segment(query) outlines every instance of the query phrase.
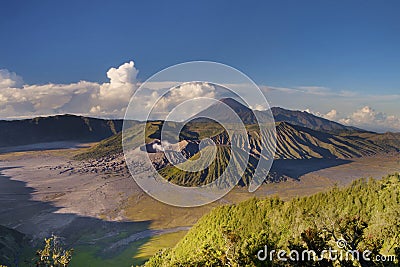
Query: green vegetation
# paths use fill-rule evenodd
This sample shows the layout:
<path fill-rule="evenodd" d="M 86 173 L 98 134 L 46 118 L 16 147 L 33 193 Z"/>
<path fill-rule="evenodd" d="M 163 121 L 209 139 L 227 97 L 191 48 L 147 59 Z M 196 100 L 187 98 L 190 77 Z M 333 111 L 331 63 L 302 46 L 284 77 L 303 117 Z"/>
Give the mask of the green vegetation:
<path fill-rule="evenodd" d="M 159 173 L 166 179 L 176 184 L 185 186 L 189 186 L 207 184 L 213 182 L 217 178 L 222 175 L 226 168 L 229 162 L 230 158 L 230 151 L 229 147 L 221 146 L 217 146 L 215 160 L 213 160 L 213 156 L 214 156 L 212 147 L 207 147 L 203 149 L 192 157 L 190 158 L 193 159 L 178 165 L 177 167 L 173 166 L 168 166 L 160 170 Z M 186 168 L 187 169 L 193 168 L 201 171 L 194 172 L 188 171 L 183 171 L 179 168 L 185 168 L 185 166 L 185 165 L 192 164 L 192 161 L 195 165 L 189 165 L 191 166 Z M 203 166 L 210 162 L 211 162 L 210 166 Z M 200 157 L 201 153 L 201 160 L 194 161 Z"/>
<path fill-rule="evenodd" d="M 91 266 L 102 267 L 114 266 L 123 267 L 129 267 L 133 265 L 137 265 L 142 264 L 146 261 L 159 250 L 164 247 L 168 247 L 176 245 L 180 239 L 182 239 L 186 232 L 184 231 L 173 233 L 165 234 L 148 238 L 144 238 L 131 243 L 121 251 L 113 252 L 105 252 L 99 247 L 95 245 L 89 246 L 76 246 L 74 256 L 70 263 L 69 267 Z"/>
<path fill-rule="evenodd" d="M 280 159 L 310 159 L 314 158 L 323 159 L 344 159 L 394 151 L 392 148 L 383 148 L 370 141 L 354 136 L 348 137 L 319 132 L 313 130 L 283 122 L 276 123 L 277 142 L 275 158 Z M 224 171 L 230 159 L 230 144 L 233 143 L 237 147 L 243 146 L 244 141 L 244 137 L 235 137 L 232 142 L 226 132 L 221 132 L 216 135 L 210 137 L 217 145 L 216 159 L 206 168 L 201 167 L 209 161 L 203 160 L 197 164 L 200 171 L 196 172 L 183 171 L 182 169 L 188 169 L 184 165 L 191 164 L 191 162 L 182 163 L 181 166 L 166 166 L 158 171 L 165 179 L 179 185 L 186 186 L 197 186 L 207 184 L 217 179 Z M 260 133 L 260 129 L 254 125 L 246 125 L 250 146 L 249 161 L 247 167 L 245 157 L 235 157 L 234 160 L 238 166 L 245 166 L 246 170 L 239 184 L 243 186 L 248 184 L 249 179 L 252 175 L 258 163 L 260 153 L 262 148 L 268 150 L 267 146 L 271 144 L 270 140 L 262 140 Z M 203 131 L 197 135 L 202 136 L 206 133 L 210 133 L 204 121 L 197 123 L 191 123 L 186 130 L 190 130 L 192 133 L 199 129 L 203 129 Z M 206 158 L 213 155 L 208 146 L 191 157 L 190 159 L 194 161 L 202 155 Z M 272 176 L 267 176 L 267 181 L 276 181 L 276 177 Z M 271 136 L 271 131 L 266 131 L 263 136 Z"/>
<path fill-rule="evenodd" d="M 35 262 L 35 267 L 65 267 L 69 266 L 73 253 L 73 249 L 66 250 L 62 248 L 60 241 L 58 237 L 53 235 L 49 238 L 45 239 L 45 244 L 44 248 L 37 251 L 37 258 Z"/>
<path fill-rule="evenodd" d="M 191 122 L 187 123 L 183 129 L 181 135 L 183 139 L 186 136 L 191 137 L 190 140 L 196 139 L 211 138 L 209 137 L 215 136 L 223 132 L 224 132 L 224 128 L 218 123 L 210 120 L 211 121 L 205 122 Z"/>
<path fill-rule="evenodd" d="M 123 134 L 119 133 L 115 135 L 100 142 L 86 151 L 74 156 L 74 159 L 81 160 L 83 160 L 93 158 L 100 158 L 109 155 L 117 154 L 122 152 L 122 145 L 121 147 L 122 139 L 122 135 Z"/>
<path fill-rule="evenodd" d="M 227 205 L 216 208 L 210 213 L 201 218 L 198 222 L 174 248 L 162 250 L 150 259 L 145 265 L 150 266 L 397 266 L 400 255 L 400 174 L 393 174 L 381 180 L 368 179 L 361 179 L 354 182 L 348 187 L 341 189 L 336 187 L 326 192 L 313 195 L 308 197 L 296 198 L 286 202 L 282 201 L 277 198 L 258 199 L 254 198 L 236 205 Z M 299 261 L 279 261 L 276 256 L 270 261 L 261 261 L 257 259 L 256 255 L 259 250 L 264 249 L 265 245 L 270 249 L 290 251 L 295 249 L 300 252 L 307 250 L 314 250 L 317 256 L 323 255 L 323 250 L 330 248 L 344 252 L 351 250 L 363 252 L 367 250 L 371 251 L 370 259 L 375 259 L 379 255 L 396 255 L 397 262 L 389 261 L 385 262 L 356 260 L 350 257 L 332 261 L 326 258 L 320 261 L 309 260 Z M 345 246 L 341 249 L 337 245 L 338 240 L 346 240 Z"/>
<path fill-rule="evenodd" d="M 385 136 L 372 133 L 364 133 L 349 135 L 337 135 L 317 131 L 283 122 L 277 122 L 276 127 L 276 148 L 275 159 L 344 159 L 375 155 L 381 153 L 394 152 L 398 149 L 391 143 L 396 143 L 396 135 Z M 178 141 L 171 136 L 165 136 L 172 144 L 182 140 L 195 140 L 199 141 L 205 138 L 211 138 L 217 146 L 216 160 L 206 168 L 196 168 L 203 170 L 198 172 L 187 172 L 166 164 L 158 170 L 164 178 L 176 184 L 184 186 L 193 186 L 204 185 L 216 180 L 225 169 L 230 159 L 229 146 L 242 147 L 244 152 L 244 144 L 245 136 L 238 136 L 231 140 L 228 135 L 218 123 L 212 121 L 190 122 L 183 127 Z M 260 129 L 255 125 L 246 125 L 250 147 L 249 162 L 246 167 L 246 171 L 239 184 L 243 186 L 247 184 L 257 165 L 261 151 L 273 151 L 272 147 L 274 138 L 272 137 L 273 131 L 265 130 L 263 138 L 260 134 Z M 122 153 L 122 132 L 105 140 L 75 156 L 78 160 L 105 157 L 115 154 Z M 146 123 L 145 140 L 147 144 L 161 137 L 161 131 L 165 125 L 169 128 L 179 129 L 184 125 L 174 122 L 153 121 Z M 142 133 L 144 124 L 139 123 L 124 131 L 125 144 L 132 149 L 142 145 Z M 193 155 L 185 151 L 187 155 L 192 155 L 191 160 L 196 160 L 200 154 L 205 155 L 209 154 L 206 148 Z M 268 175 L 267 181 L 279 181 L 279 176 Z M 241 166 L 245 166 L 242 161 L 246 159 L 241 156 L 234 159 Z M 208 162 L 203 160 L 200 164 Z"/>
<path fill-rule="evenodd" d="M 122 132 L 120 132 L 108 138 L 103 140 L 97 144 L 85 150 L 74 156 L 74 159 L 79 160 L 93 159 L 97 159 L 103 157 L 109 156 L 123 152 L 122 147 Z M 129 138 L 130 141 L 133 147 L 139 145 L 142 140 L 138 139 L 141 137 L 139 133 L 142 131 L 143 124 L 139 123 L 132 123 L 132 126 L 129 130 L 125 130 L 125 138 Z"/>
<path fill-rule="evenodd" d="M 71 261 L 70 267 L 90 266 L 103 267 L 114 266 L 129 267 L 133 264 L 140 264 L 144 261 L 135 261 L 134 256 L 139 247 L 143 246 L 150 239 L 142 239 L 132 243 L 121 252 L 113 253 L 111 254 L 107 252 L 105 256 L 100 246 L 93 245 L 89 246 L 88 245 L 78 246 L 75 248 L 75 252 L 74 256 Z"/>
<path fill-rule="evenodd" d="M 166 247 L 169 247 L 174 246 L 184 237 L 187 232 L 185 231 L 178 231 L 180 232 L 171 233 L 158 236 L 155 236 L 147 240 L 148 241 L 141 246 L 140 246 L 137 253 L 135 254 L 134 259 L 134 263 L 137 264 L 141 264 L 145 263 L 148 259 L 160 250 Z"/>
<path fill-rule="evenodd" d="M 116 154 L 123 152 L 122 145 L 122 131 L 112 136 L 85 150 L 74 156 L 74 159 L 78 160 L 95 159 Z M 183 127 L 180 136 L 180 140 L 198 140 L 204 138 L 213 136 L 221 132 L 222 128 L 216 123 L 189 123 Z M 161 132 L 164 124 L 171 128 L 179 128 L 183 126 L 178 123 L 174 122 L 153 121 L 146 123 L 145 133 L 145 142 L 149 143 L 155 139 L 161 139 Z M 137 147 L 142 144 L 142 133 L 144 125 L 143 123 L 133 123 L 131 127 L 124 130 L 124 137 L 127 145 L 133 148 Z M 178 140 L 170 140 L 177 142 Z"/>
<path fill-rule="evenodd" d="M 167 180 L 179 185 L 186 186 L 198 186 L 208 184 L 216 180 L 225 172 L 226 177 L 235 177 L 238 172 L 244 171 L 242 177 L 238 184 L 242 186 L 248 185 L 254 171 L 257 165 L 258 158 L 250 153 L 249 157 L 249 161 L 246 161 L 246 154 L 244 152 L 235 156 L 232 161 L 232 166 L 230 170 L 226 169 L 231 159 L 231 150 L 229 146 L 223 145 L 217 145 L 215 151 L 216 155 L 214 160 L 213 147 L 207 147 L 204 148 L 193 156 L 187 161 L 176 166 L 168 166 L 160 170 L 159 173 Z M 196 172 L 184 171 L 182 170 L 201 170 Z M 236 185 L 236 181 L 231 181 Z M 201 160 L 195 161 L 201 157 Z M 206 165 L 210 162 L 209 166 Z M 187 168 L 186 165 L 190 164 Z"/>
<path fill-rule="evenodd" d="M 276 123 L 276 153 L 275 158 L 284 159 L 336 158 L 345 159 L 398 151 L 400 148 L 398 144 L 398 135 L 394 134 L 381 134 L 367 133 L 347 135 L 336 135 L 324 132 L 321 132 L 283 122 Z M 226 134 L 218 124 L 201 122 L 197 123 L 192 122 L 186 125 L 182 130 L 180 134 L 180 140 L 200 140 L 204 138 L 212 138 L 218 145 L 228 145 L 229 139 Z M 122 153 L 122 134 L 120 133 L 102 141 L 84 152 L 74 157 L 79 160 L 91 158 L 96 158 L 119 153 Z M 254 125 L 246 125 L 252 150 L 256 152 L 270 144 L 269 140 L 261 140 L 258 128 Z M 160 139 L 163 122 L 148 122 L 146 130 L 146 142 L 148 143 L 156 139 Z M 129 141 L 129 145 L 133 147 L 140 145 L 142 141 L 139 133 L 142 129 L 143 125 L 139 124 L 131 129 L 125 131 L 125 139 Z M 168 127 L 180 127 L 177 123 L 168 122 Z M 268 132 L 264 136 L 269 136 L 272 134 Z M 170 142 L 176 142 L 179 140 L 170 140 Z"/>

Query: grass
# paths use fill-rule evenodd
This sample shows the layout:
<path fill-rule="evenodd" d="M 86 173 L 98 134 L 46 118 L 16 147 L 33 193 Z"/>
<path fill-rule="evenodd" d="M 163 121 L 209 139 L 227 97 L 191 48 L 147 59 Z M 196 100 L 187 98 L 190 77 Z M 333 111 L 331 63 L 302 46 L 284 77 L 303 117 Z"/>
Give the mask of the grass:
<path fill-rule="evenodd" d="M 85 266 L 86 267 L 108 267 L 112 266 L 123 267 L 129 267 L 133 265 L 141 265 L 157 252 L 161 249 L 175 246 L 183 237 L 186 233 L 186 231 L 181 231 L 179 232 L 161 235 L 150 238 L 146 238 L 133 242 L 126 248 L 118 254 L 108 255 L 104 255 L 101 248 L 98 246 L 79 246 L 74 249 L 74 254 L 70 266 L 75 267 Z"/>
<path fill-rule="evenodd" d="M 124 152 L 123 151 L 122 144 L 123 137 L 125 141 L 125 145 L 131 148 L 135 148 L 142 144 L 142 133 L 143 135 L 144 124 L 134 124 L 132 127 L 124 131 L 124 135 L 120 132 L 108 138 L 103 140 L 91 147 L 84 150 L 79 151 L 72 157 L 77 160 L 96 159 L 107 156 Z M 148 142 L 152 141 L 159 134 L 161 126 L 161 122 L 150 122 L 146 124 L 146 128 L 145 133 L 146 137 L 145 141 Z"/>
<path fill-rule="evenodd" d="M 104 156 L 120 153 L 122 152 L 121 141 L 122 143 L 122 135 L 123 134 L 119 133 L 115 135 L 102 141 L 97 144 L 74 156 L 73 158 L 77 160 L 82 160 L 91 158 L 95 158 L 106 157 Z"/>
<path fill-rule="evenodd" d="M 148 241 L 144 239 L 133 243 L 122 252 L 112 257 L 106 258 L 101 256 L 101 249 L 97 246 L 81 246 L 74 248 L 74 253 L 71 262 L 70 266 L 73 267 L 85 266 L 90 267 L 114 266 L 129 267 L 135 264 L 133 257 L 135 253 L 141 245 Z"/>
<path fill-rule="evenodd" d="M 146 261 L 152 256 L 160 250 L 166 248 L 171 248 L 173 247 L 186 235 L 187 231 L 178 231 L 180 232 L 166 234 L 158 236 L 156 236 L 152 238 L 146 243 L 141 246 L 138 251 L 134 258 L 136 262 L 136 264 L 142 264 Z"/>

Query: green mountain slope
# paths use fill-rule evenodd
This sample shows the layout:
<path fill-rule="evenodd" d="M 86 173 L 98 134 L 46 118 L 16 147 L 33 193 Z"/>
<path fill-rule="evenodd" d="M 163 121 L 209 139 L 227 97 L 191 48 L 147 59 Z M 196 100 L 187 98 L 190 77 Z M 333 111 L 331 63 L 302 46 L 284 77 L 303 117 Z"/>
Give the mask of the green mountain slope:
<path fill-rule="evenodd" d="M 226 177 L 235 177 L 236 174 L 243 171 L 242 179 L 239 181 L 239 185 L 243 186 L 248 185 L 256 167 L 258 162 L 258 157 L 250 153 L 248 163 L 246 160 L 246 153 L 244 152 L 234 157 L 232 157 L 230 146 L 224 145 L 217 145 L 216 150 L 215 161 L 213 157 L 214 155 L 211 147 L 206 147 L 192 157 L 186 162 L 179 164 L 176 166 L 167 166 L 159 170 L 159 172 L 163 177 L 169 181 L 182 186 L 197 186 L 209 184 L 221 176 L 225 172 Z M 185 168 L 188 164 L 192 164 L 193 161 L 198 159 L 200 156 L 204 158 L 198 163 Z M 232 158 L 232 168 L 227 169 L 229 163 Z M 184 171 L 189 169 L 191 170 L 198 169 L 200 171 Z M 209 161 L 211 164 L 207 166 Z M 236 185 L 236 181 L 232 183 Z"/>
<path fill-rule="evenodd" d="M 259 261 L 255 255 L 267 245 L 269 250 L 296 249 L 301 252 L 306 249 L 313 249 L 320 257 L 322 250 L 330 248 L 337 249 L 336 242 L 340 239 L 346 240 L 346 249 L 358 250 L 363 251 L 367 249 L 371 251 L 371 255 L 383 254 L 388 255 L 395 254 L 400 255 L 400 223 L 399 219 L 400 203 L 400 178 L 399 173 L 380 180 L 357 180 L 350 186 L 342 189 L 334 188 L 327 192 L 284 202 L 276 198 L 254 199 L 235 205 L 217 207 L 213 211 L 201 218 L 198 222 L 174 248 L 164 250 L 154 256 L 147 262 L 146 266 L 299 266 L 333 266 L 340 263 L 325 260 L 318 262 L 312 260 L 299 262 L 290 261 L 286 262 L 279 261 L 275 258 L 271 261 Z M 342 261 L 340 266 L 353 266 L 351 262 Z M 368 265 L 363 262 L 364 266 L 382 266 L 372 262 Z M 393 262 L 390 266 L 399 266 Z"/>
<path fill-rule="evenodd" d="M 122 153 L 122 134 L 121 132 L 108 138 L 103 140 L 97 144 L 91 147 L 85 151 L 75 156 L 74 155 L 74 159 L 80 160 L 91 159 L 99 158 L 117 154 Z"/>
<path fill-rule="evenodd" d="M 329 159 L 347 159 L 387 153 L 395 153 L 399 151 L 395 146 L 399 141 L 391 135 L 370 133 L 363 133 L 356 135 L 336 135 L 289 124 L 285 122 L 276 123 L 276 148 L 275 159 L 284 160 Z M 244 145 L 243 136 L 231 141 L 226 133 L 214 123 L 192 122 L 182 132 L 181 139 L 191 139 L 190 151 L 186 151 L 184 146 L 182 152 L 192 161 L 199 157 L 201 153 L 205 155 L 210 154 L 207 147 L 197 153 L 193 147 L 200 137 L 210 137 L 217 146 L 216 160 L 212 161 L 208 167 L 201 171 L 195 172 L 184 171 L 170 165 L 162 152 L 158 152 L 156 167 L 162 176 L 173 183 L 185 186 L 195 186 L 207 184 L 217 179 L 226 168 L 230 159 L 230 148 L 232 144 L 239 148 Z M 257 166 L 262 149 L 272 149 L 272 143 L 270 138 L 261 140 L 258 128 L 248 124 L 247 129 L 250 147 L 249 162 L 239 185 L 247 185 Z M 75 159 L 83 159 L 104 157 L 113 154 L 122 153 L 122 134 L 120 133 L 99 143 L 85 152 L 76 156 Z M 147 122 L 146 140 L 149 144 L 152 140 L 160 138 L 163 122 Z M 133 147 L 138 147 L 141 143 L 140 136 L 136 134 L 142 131 L 143 124 L 139 123 L 134 127 L 126 132 L 130 134 L 129 139 Z M 266 182 L 277 181 L 283 178 L 278 169 L 267 175 Z M 237 158 L 236 161 L 240 166 L 244 166 L 244 159 Z M 266 132 L 264 136 L 271 137 L 271 133 Z"/>
<path fill-rule="evenodd" d="M 299 126 L 295 126 L 285 122 L 276 124 L 276 130 L 277 138 L 275 159 L 295 159 L 299 160 L 304 159 L 344 159 L 375 155 L 381 153 L 395 152 L 395 149 L 389 147 L 385 148 L 373 143 L 372 141 L 363 139 L 359 137 L 350 137 L 340 136 L 319 132 Z M 226 131 L 210 138 L 217 144 L 217 149 L 216 160 L 211 163 L 208 167 L 204 169 L 199 166 L 200 171 L 196 172 L 191 172 L 182 170 L 186 163 L 182 163 L 176 167 L 167 166 L 158 171 L 164 178 L 176 184 L 187 186 L 197 186 L 207 184 L 217 179 L 226 168 L 230 159 L 230 145 L 234 145 L 239 148 L 244 144 L 243 138 L 238 137 L 236 140 L 231 141 L 226 133 Z M 270 140 L 262 140 L 258 131 L 248 127 L 248 133 L 250 148 L 249 162 L 239 184 L 242 185 L 247 185 L 255 170 L 261 153 L 261 149 L 272 149 Z M 266 178 L 266 182 L 277 181 L 282 178 L 279 174 L 275 175 L 269 174 Z M 195 159 L 198 158 L 200 153 L 211 154 L 206 151 L 211 149 L 206 147 L 191 158 Z M 245 159 L 240 157 L 235 159 L 239 166 L 245 166 Z M 265 136 L 271 136 L 271 133 L 265 133 Z"/>
<path fill-rule="evenodd" d="M 337 158 L 342 159 L 375 155 L 381 153 L 395 152 L 400 151 L 400 139 L 398 134 L 388 134 L 362 133 L 350 135 L 337 135 L 313 130 L 303 127 L 284 122 L 276 123 L 276 132 L 277 136 L 276 143 L 276 159 L 283 159 Z M 192 122 L 183 131 L 181 139 L 196 140 L 206 137 L 211 137 L 215 140 L 217 144 L 226 145 L 229 143 L 229 137 L 224 133 L 222 129 L 215 126 L 215 124 L 202 122 L 196 123 Z M 121 140 L 121 134 L 116 135 L 104 140 L 90 149 L 89 153 L 85 153 L 77 157 L 82 159 L 113 154 L 122 152 Z M 253 153 L 257 154 L 263 145 L 271 145 L 269 140 L 260 140 L 260 134 L 250 125 L 248 125 L 249 139 Z M 149 141 L 160 138 L 161 125 L 159 125 L 148 133 L 146 139 Z"/>

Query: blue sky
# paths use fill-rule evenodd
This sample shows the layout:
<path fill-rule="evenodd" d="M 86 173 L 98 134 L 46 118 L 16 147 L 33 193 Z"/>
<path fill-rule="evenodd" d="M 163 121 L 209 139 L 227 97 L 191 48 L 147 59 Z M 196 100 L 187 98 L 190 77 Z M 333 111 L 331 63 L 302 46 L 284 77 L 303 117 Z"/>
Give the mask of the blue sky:
<path fill-rule="evenodd" d="M 256 82 L 278 86 L 318 85 L 334 89 L 361 90 L 373 93 L 376 89 L 394 93 L 400 88 L 400 15 L 400 1 L 257 1 L 250 2 L 218 1 L 137 1 L 7 1 L 2 3 L 0 22 L 0 31 L 3 37 L 0 46 L 0 66 L 21 74 L 26 82 L 35 83 L 55 82 L 60 83 L 74 82 L 78 80 L 105 81 L 104 72 L 111 66 L 117 65 L 134 58 L 140 70 L 139 78 L 143 79 L 167 66 L 190 60 L 209 60 L 221 62 L 240 69 L 252 77 Z"/>
<path fill-rule="evenodd" d="M 105 73 L 112 67 L 117 67 L 133 59 L 139 72 L 136 80 L 142 81 L 166 67 L 182 62 L 196 60 L 210 60 L 230 65 L 244 72 L 260 85 L 283 88 L 318 87 L 327 89 L 334 94 L 351 92 L 362 95 L 398 95 L 400 91 L 400 1 L 301 1 L 58 1 L 2 1 L 0 12 L 0 69 L 5 69 L 22 77 L 24 84 L 68 84 L 80 81 L 104 83 L 109 80 Z M 376 105 L 389 115 L 400 115 L 394 103 L 385 104 L 381 102 Z M 314 107 L 311 102 L 308 106 L 318 112 L 328 112 L 332 107 Z M 357 104 L 357 108 L 374 105 L 366 100 Z M 277 104 L 293 108 L 294 103 L 281 103 Z M 309 107 L 304 103 L 299 108 Z M 347 113 L 352 113 L 349 106 Z"/>

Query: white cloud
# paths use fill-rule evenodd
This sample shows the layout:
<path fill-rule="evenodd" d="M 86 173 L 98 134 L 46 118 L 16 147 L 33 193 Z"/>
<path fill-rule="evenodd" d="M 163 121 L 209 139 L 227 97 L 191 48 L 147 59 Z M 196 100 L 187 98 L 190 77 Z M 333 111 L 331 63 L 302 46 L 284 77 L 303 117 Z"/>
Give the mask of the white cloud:
<path fill-rule="evenodd" d="M 132 95 L 136 85 L 136 79 L 138 71 L 134 66 L 134 62 L 130 61 L 129 63 L 126 63 L 117 68 L 110 68 L 107 73 L 107 77 L 110 79 L 110 83 L 105 83 L 100 86 L 99 97 L 102 99 L 113 99 L 120 100 L 121 98 L 125 98 Z"/>
<path fill-rule="evenodd" d="M 320 86 L 302 86 L 290 88 L 286 87 L 284 87 L 266 86 L 264 85 L 259 87 L 261 90 L 267 93 L 276 92 L 281 92 L 293 94 L 299 94 L 297 93 L 312 95 L 324 96 L 336 94 L 333 92 L 328 88 Z M 346 92 L 340 92 L 344 94 Z"/>
<path fill-rule="evenodd" d="M 331 92 L 328 88 L 319 86 L 301 86 L 294 89 L 297 90 L 300 92 L 311 94 L 322 95 L 326 95 L 331 93 Z"/>
<path fill-rule="evenodd" d="M 95 114 L 99 114 L 101 112 L 101 108 L 98 104 L 97 106 L 93 106 L 90 110 L 90 113 Z"/>
<path fill-rule="evenodd" d="M 264 104 L 257 104 L 253 106 L 250 106 L 251 109 L 259 111 L 263 111 L 267 109 L 266 105 Z"/>
<path fill-rule="evenodd" d="M 189 83 L 184 83 L 171 88 L 167 87 L 161 90 L 158 83 L 154 84 L 155 83 L 144 84 L 137 95 L 136 93 L 132 100 L 132 106 L 130 107 L 128 116 L 132 119 L 143 120 L 147 118 L 147 113 L 151 111 L 150 119 L 165 119 L 170 112 L 179 105 L 179 111 L 180 112 L 175 111 L 168 119 L 179 120 L 184 120 L 194 115 L 207 107 L 211 102 L 200 98 L 208 98 L 217 99 L 222 98 L 225 93 L 226 95 L 226 89 L 216 85 L 204 82 L 191 82 Z M 182 103 L 188 100 L 194 100 L 195 98 L 197 102 L 193 102 L 189 105 L 180 105 Z"/>
<path fill-rule="evenodd" d="M 312 109 L 308 108 L 304 110 L 303 111 L 316 116 L 320 117 L 324 117 L 324 114 L 320 113 L 321 112 L 310 110 Z"/>
<path fill-rule="evenodd" d="M 18 76 L 16 73 L 8 71 L 9 70 L 4 69 L 0 69 L 0 89 L 5 88 L 19 88 L 23 85 L 23 81 L 22 77 Z"/>
<path fill-rule="evenodd" d="M 309 108 L 308 108 L 304 110 L 306 112 L 314 115 L 320 117 L 330 120 L 334 121 L 335 120 L 336 120 L 338 116 L 338 112 L 337 111 L 333 109 L 327 113 L 326 114 L 316 111 L 314 111 Z"/>
<path fill-rule="evenodd" d="M 99 90 L 98 95 L 94 94 L 92 98 L 96 99 L 95 104 L 91 109 L 93 112 L 93 107 L 102 114 L 105 115 L 108 113 L 112 113 L 121 116 L 124 112 L 125 108 L 137 87 L 137 83 L 136 79 L 138 72 L 134 65 L 133 61 L 128 62 L 130 63 L 125 63 L 117 68 L 110 68 L 107 73 L 107 76 L 110 80 L 110 82 L 101 84 Z"/>
<path fill-rule="evenodd" d="M 333 109 L 332 110 L 328 112 L 328 113 L 323 116 L 325 118 L 331 120 L 336 120 L 338 116 L 338 114 L 337 110 Z"/>
<path fill-rule="evenodd" d="M 134 66 L 134 62 L 131 61 L 116 68 L 110 68 L 106 75 L 111 81 L 102 84 L 84 81 L 68 84 L 55 84 L 51 83 L 42 85 L 33 85 L 23 84 L 22 78 L 14 73 L 7 70 L 0 70 L 0 118 L 14 118 L 53 114 L 69 113 L 107 117 L 122 117 L 129 100 L 137 87 L 136 79 L 138 71 Z"/>
<path fill-rule="evenodd" d="M 179 103 L 188 100 L 201 97 L 215 98 L 217 93 L 214 85 L 208 83 L 200 82 L 195 83 L 185 83 L 179 86 L 173 88 L 170 92 L 164 96 L 166 97 L 161 98 L 157 106 L 161 108 L 166 111 L 170 110 L 174 107 Z"/>
<path fill-rule="evenodd" d="M 400 118 L 393 115 L 387 115 L 386 113 L 375 111 L 372 107 L 366 106 L 354 112 L 349 116 L 341 119 L 338 121 L 347 125 L 352 125 L 370 130 L 377 131 L 400 131 Z"/>
<path fill-rule="evenodd" d="M 87 105 L 94 101 L 90 96 L 98 91 L 99 87 L 98 83 L 82 82 L 67 84 L 24 85 L 22 89 L 12 88 L 4 88 L 0 89 L 0 117 L 5 118 L 21 117 L 36 115 L 43 115 L 59 113 L 81 113 L 83 114 L 87 112 Z"/>
<path fill-rule="evenodd" d="M 110 68 L 107 73 L 107 77 L 110 79 L 110 83 L 111 87 L 119 87 L 128 83 L 128 84 L 132 84 L 136 83 L 136 77 L 137 79 L 138 70 L 134 67 L 134 63 L 135 62 L 131 61 L 123 64 L 116 69 L 117 68 Z"/>
<path fill-rule="evenodd" d="M 133 61 L 130 61 L 107 71 L 108 82 L 102 83 L 83 81 L 67 84 L 24 84 L 22 77 L 13 72 L 4 69 L 0 70 L 0 118 L 15 118 L 68 113 L 78 114 L 108 118 L 122 118 L 129 101 L 136 89 L 143 84 L 137 81 L 138 72 Z M 304 86 L 291 88 L 285 87 L 259 86 L 268 100 L 270 106 L 279 106 L 290 109 L 303 110 L 328 119 L 370 130 L 379 131 L 400 131 L 400 113 L 399 106 L 400 94 L 383 95 L 371 95 L 344 90 L 340 91 L 335 91 L 319 86 Z M 160 81 L 156 80 L 145 84 L 146 88 L 142 88 L 141 93 L 138 98 L 133 100 L 138 112 L 149 109 L 162 96 L 153 113 L 164 115 L 181 101 L 202 97 L 216 98 L 231 97 L 218 87 L 207 83 L 189 83 L 178 86 L 178 81 Z M 251 99 L 252 93 L 249 89 L 250 85 L 237 83 L 239 84 L 224 84 L 228 88 L 240 88 L 240 92 Z M 252 99 L 253 108 L 260 110 L 268 108 L 262 99 Z M 199 105 L 191 106 L 187 113 L 196 113 L 205 106 Z M 176 86 L 168 95 L 163 96 L 170 88 Z M 355 107 L 364 107 L 355 111 Z M 373 110 L 370 106 L 374 107 L 377 111 Z"/>
<path fill-rule="evenodd" d="M 346 115 L 341 116 L 342 113 L 340 113 L 335 109 L 330 110 L 327 114 L 323 113 L 314 111 L 309 109 L 305 109 L 304 111 L 317 116 L 349 126 L 354 126 L 362 129 L 379 132 L 384 132 L 389 131 L 400 132 L 400 118 L 393 115 L 388 115 L 383 112 L 379 112 L 368 106 L 363 107 Z"/>
<path fill-rule="evenodd" d="M 137 80 L 138 71 L 132 60 L 115 68 L 110 68 L 106 74 L 110 82 L 100 83 L 83 81 L 67 84 L 57 84 L 51 83 L 40 85 L 23 84 L 21 77 L 7 70 L 0 70 L 0 118 L 4 119 L 21 118 L 43 115 L 61 114 L 68 113 L 108 118 L 122 118 L 125 114 L 125 110 L 133 94 L 140 84 Z M 157 102 L 152 113 L 156 115 L 164 116 L 178 104 L 186 100 L 202 97 L 215 98 L 222 98 L 222 94 L 218 95 L 214 86 L 208 83 L 192 83 L 180 84 L 176 82 L 153 82 L 145 85 L 151 88 L 142 88 L 141 94 L 132 100 L 138 114 L 152 107 Z M 201 110 L 201 104 L 197 107 L 188 106 L 186 115 Z M 171 85 L 175 87 L 164 95 L 170 89 Z"/>

